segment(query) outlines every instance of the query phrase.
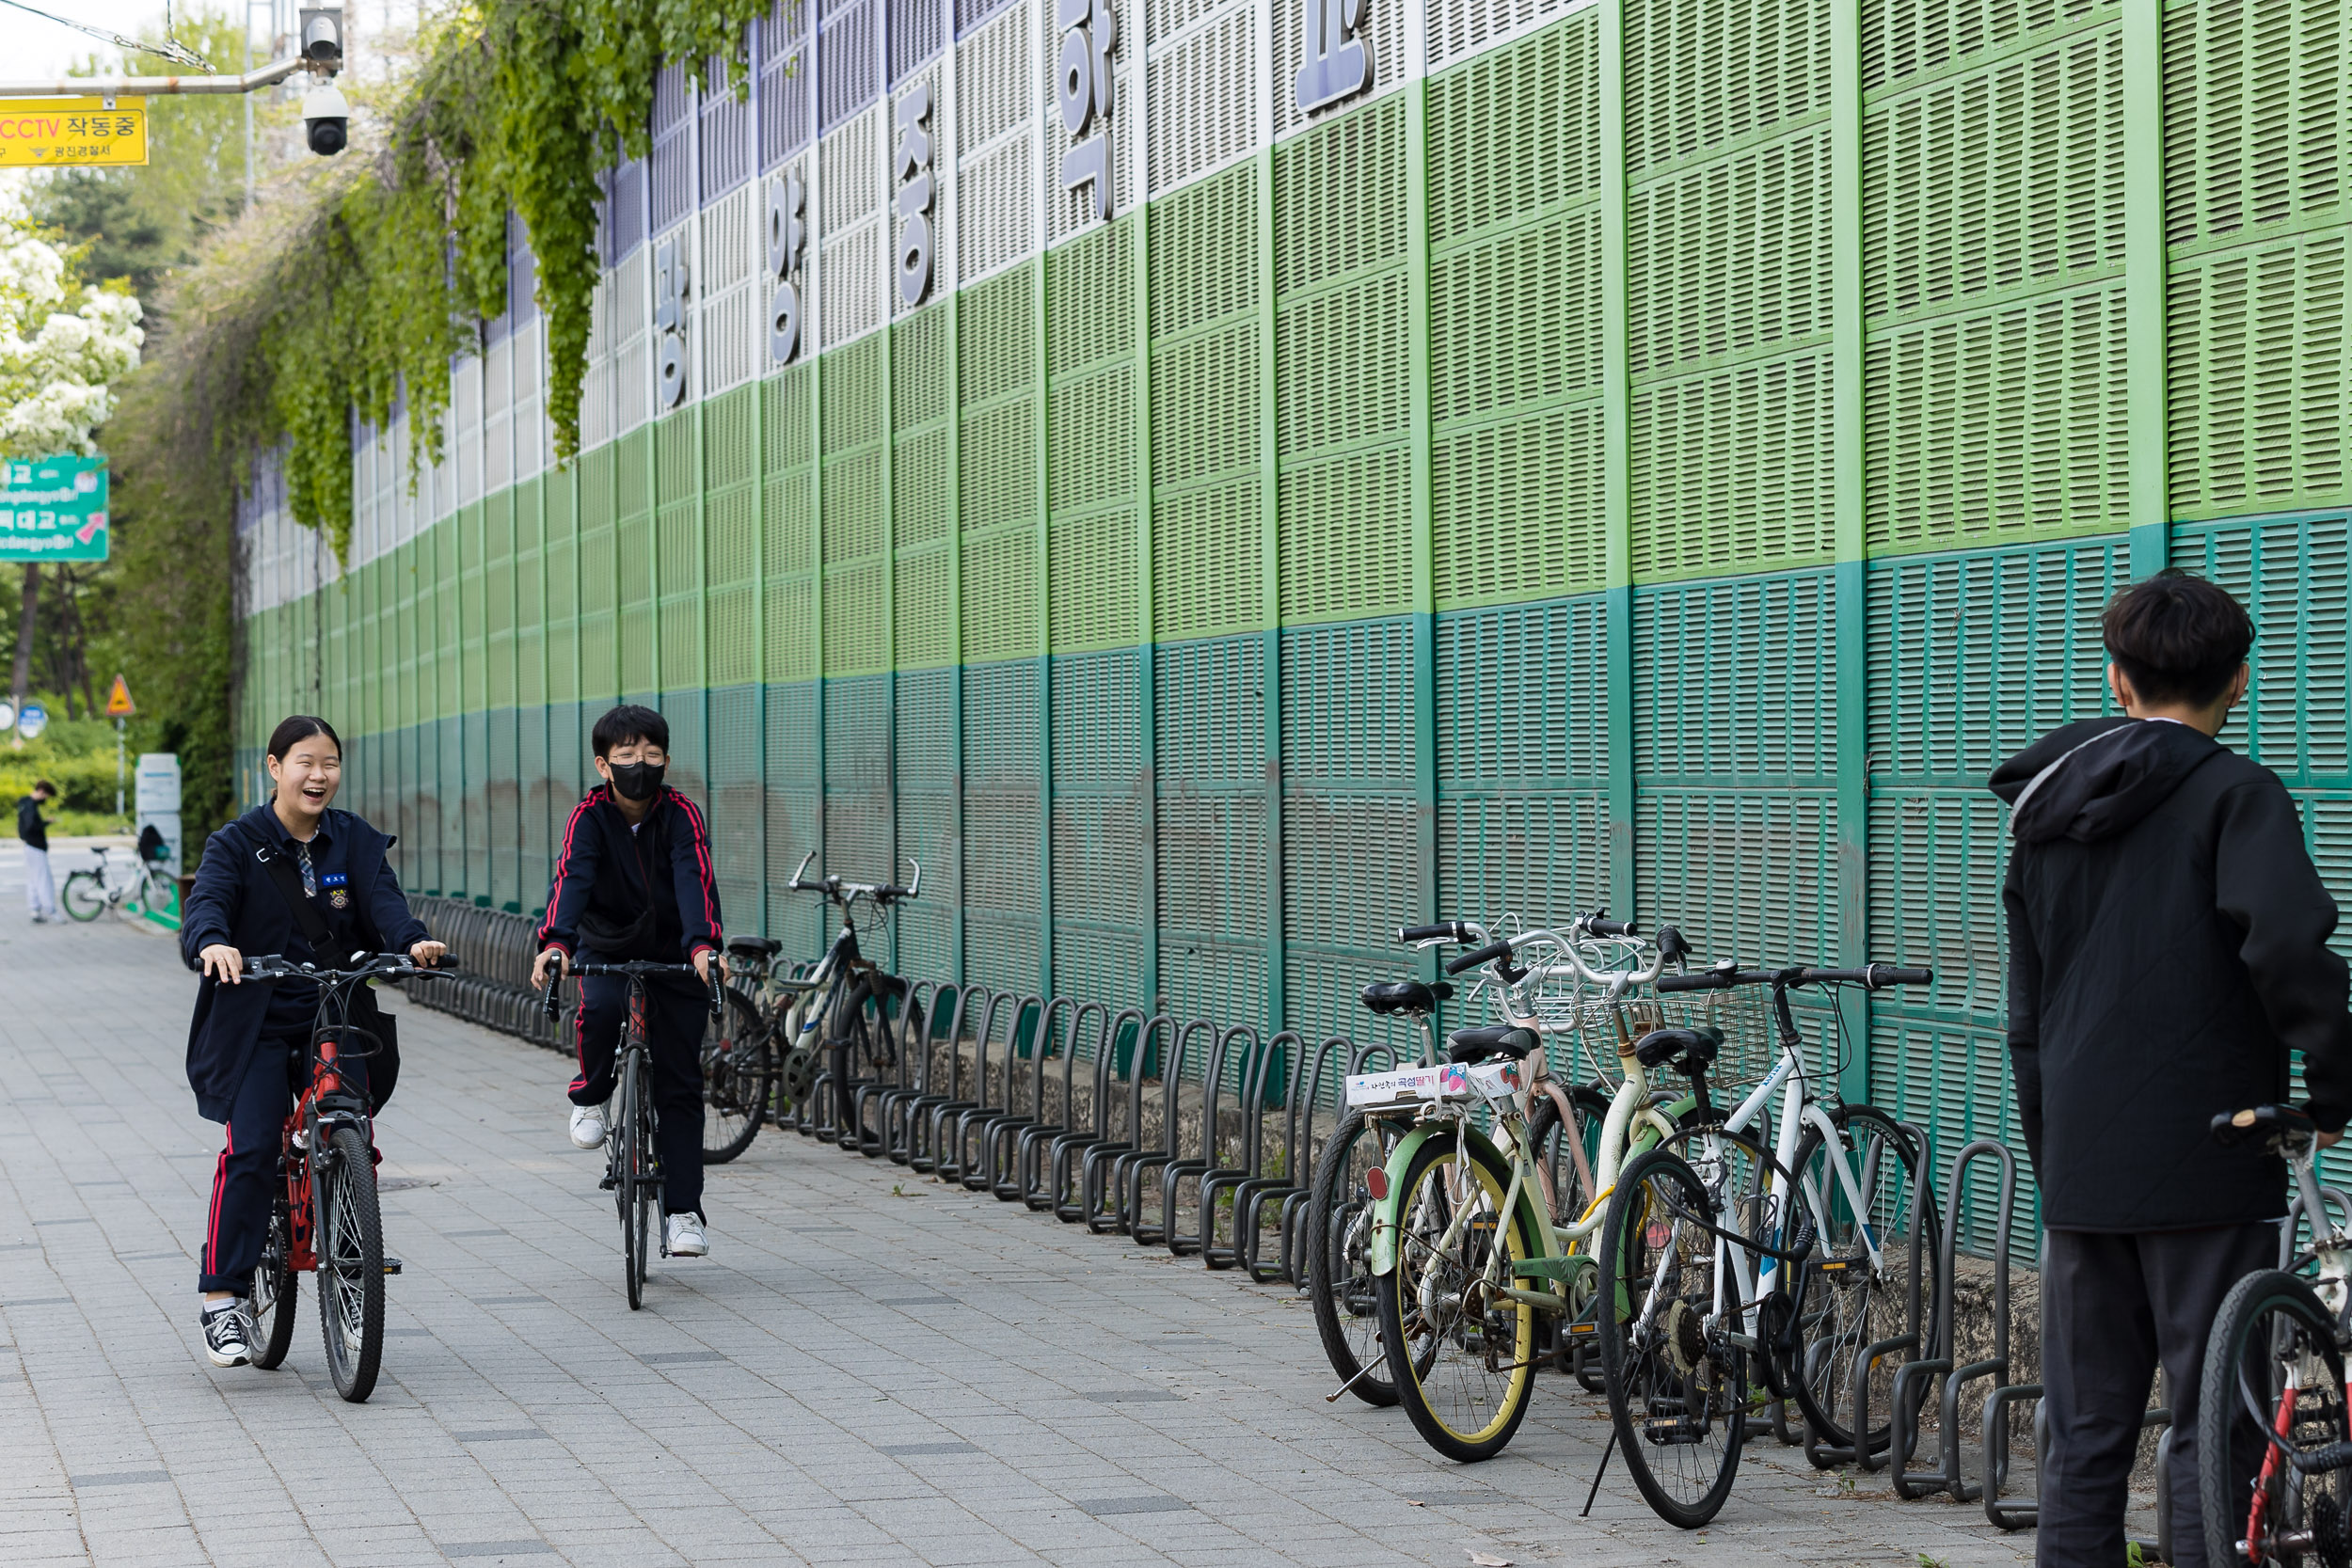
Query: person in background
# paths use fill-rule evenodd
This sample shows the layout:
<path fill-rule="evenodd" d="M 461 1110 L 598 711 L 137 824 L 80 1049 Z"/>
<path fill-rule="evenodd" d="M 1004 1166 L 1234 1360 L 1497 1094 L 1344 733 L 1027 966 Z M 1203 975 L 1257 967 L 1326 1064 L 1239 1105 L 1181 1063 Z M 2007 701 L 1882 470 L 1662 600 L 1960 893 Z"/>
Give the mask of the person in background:
<path fill-rule="evenodd" d="M 2335 1143 L 2352 1112 L 2352 1037 L 2346 964 L 2328 945 L 2339 913 L 2310 856 L 2296 803 L 2278 775 L 2216 740 L 2248 687 L 2254 624 L 2222 587 L 2169 571 L 2120 593 L 2102 617 L 2109 685 L 2122 714 L 2058 728 L 1994 770 L 1989 785 L 2010 807 L 2013 841 L 2003 891 L 2010 951 L 2008 1042 L 2022 1127 L 2043 1201 L 2042 1361 L 2047 1427 L 2036 1556 L 2041 1568 L 2113 1568 L 2126 1560 L 2126 1495 L 2155 1370 L 2168 1373 L 2172 1418 L 2169 1479 L 2174 1568 L 2206 1568 L 2198 1409 L 2204 1348 L 2222 1298 L 2240 1277 L 2275 1264 L 2287 1201 L 2284 1162 L 2218 1147 L 2208 1132 L 2214 1115 L 2288 1100 L 2291 1051 L 2300 1051 L 2321 1146 Z"/>
<path fill-rule="evenodd" d="M 47 824 L 40 813 L 41 806 L 56 797 L 56 787 L 47 780 L 37 780 L 28 795 L 17 802 L 17 831 L 23 848 L 26 894 L 33 924 L 62 921 L 48 857 Z"/>

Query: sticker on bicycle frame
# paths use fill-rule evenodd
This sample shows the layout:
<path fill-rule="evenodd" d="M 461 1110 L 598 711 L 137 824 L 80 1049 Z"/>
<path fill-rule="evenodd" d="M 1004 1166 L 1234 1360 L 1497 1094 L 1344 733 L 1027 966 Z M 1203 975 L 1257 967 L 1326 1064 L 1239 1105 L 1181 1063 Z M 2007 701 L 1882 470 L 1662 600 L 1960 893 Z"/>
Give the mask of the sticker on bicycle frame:
<path fill-rule="evenodd" d="M 1469 1070 L 1459 1064 L 1448 1064 L 1439 1069 L 1438 1091 L 1441 1098 L 1462 1097 L 1468 1094 L 1470 1086 Z"/>
<path fill-rule="evenodd" d="M 1518 1061 L 1507 1059 L 1471 1067 L 1468 1070 L 1469 1085 L 1485 1099 L 1493 1102 L 1506 1101 L 1517 1095 L 1524 1085 L 1522 1068 Z"/>
<path fill-rule="evenodd" d="M 1351 1106 L 1387 1105 L 1400 1101 L 1416 1102 L 1435 1099 L 1438 1091 L 1439 1069 L 1434 1067 L 1410 1067 L 1375 1073 L 1348 1075 L 1346 1079 L 1346 1102 Z"/>

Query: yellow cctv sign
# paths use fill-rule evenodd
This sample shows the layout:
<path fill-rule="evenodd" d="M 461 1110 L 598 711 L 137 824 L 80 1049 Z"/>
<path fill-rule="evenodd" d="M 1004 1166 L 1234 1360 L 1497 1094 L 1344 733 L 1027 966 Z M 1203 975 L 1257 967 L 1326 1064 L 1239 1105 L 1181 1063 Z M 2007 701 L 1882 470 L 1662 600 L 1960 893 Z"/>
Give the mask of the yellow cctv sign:
<path fill-rule="evenodd" d="M 148 164 L 147 118 L 143 97 L 90 98 L 0 99 L 0 168 L 82 166 L 142 166 Z"/>

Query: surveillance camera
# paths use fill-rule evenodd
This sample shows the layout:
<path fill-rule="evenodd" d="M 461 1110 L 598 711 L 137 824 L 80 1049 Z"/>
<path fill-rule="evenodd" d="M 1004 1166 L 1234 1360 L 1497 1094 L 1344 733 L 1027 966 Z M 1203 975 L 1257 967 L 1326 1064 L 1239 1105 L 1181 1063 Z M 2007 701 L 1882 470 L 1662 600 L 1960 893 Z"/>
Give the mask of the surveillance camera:
<path fill-rule="evenodd" d="M 329 84 L 314 87 L 304 94 L 301 108 L 310 150 L 318 155 L 335 155 L 346 147 L 349 106 L 341 91 Z"/>

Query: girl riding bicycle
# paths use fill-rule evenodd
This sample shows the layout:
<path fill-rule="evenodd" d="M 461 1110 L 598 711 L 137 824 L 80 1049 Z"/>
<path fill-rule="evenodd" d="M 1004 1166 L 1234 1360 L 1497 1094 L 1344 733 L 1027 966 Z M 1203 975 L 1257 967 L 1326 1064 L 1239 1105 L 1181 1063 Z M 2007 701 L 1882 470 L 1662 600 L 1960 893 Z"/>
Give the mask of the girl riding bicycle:
<path fill-rule="evenodd" d="M 221 1368 L 246 1364 L 252 1357 L 251 1277 L 262 1249 L 277 1183 L 280 1129 L 293 1104 L 318 998 L 316 986 L 303 981 L 244 987 L 245 954 L 278 954 L 296 961 L 341 961 L 355 952 L 406 951 L 418 965 L 432 966 L 445 951 L 410 910 L 385 854 L 395 841 L 354 814 L 329 808 L 342 778 L 340 739 L 324 719 L 295 715 L 279 723 L 267 745 L 267 766 L 275 786 L 271 800 L 211 835 L 183 913 L 181 944 L 188 967 L 203 971 L 188 1038 L 187 1071 L 202 1117 L 227 1125 L 226 1145 L 216 1167 L 200 1260 L 201 1323 L 208 1359 Z M 350 1021 L 382 1041 L 373 1058 L 347 1056 L 345 1073 L 379 1108 L 391 1093 L 398 1067 L 394 1037 L 364 989 Z M 305 932 L 323 929 L 331 951 L 319 952 Z"/>

